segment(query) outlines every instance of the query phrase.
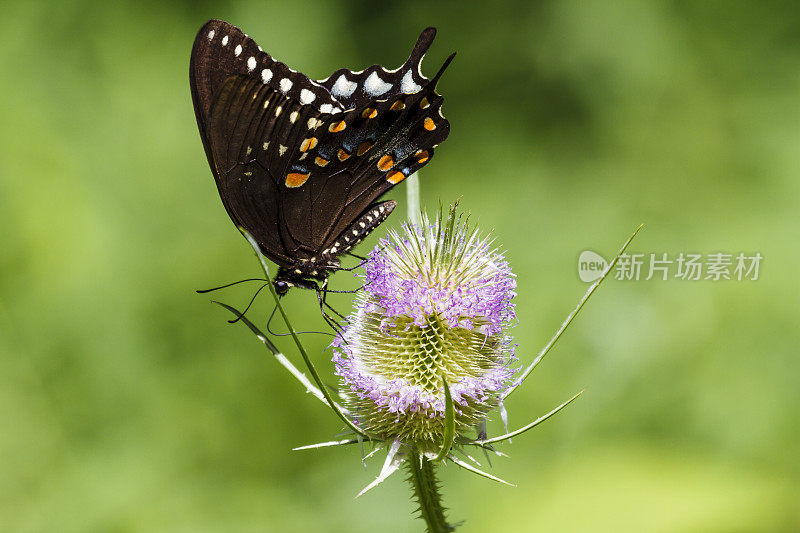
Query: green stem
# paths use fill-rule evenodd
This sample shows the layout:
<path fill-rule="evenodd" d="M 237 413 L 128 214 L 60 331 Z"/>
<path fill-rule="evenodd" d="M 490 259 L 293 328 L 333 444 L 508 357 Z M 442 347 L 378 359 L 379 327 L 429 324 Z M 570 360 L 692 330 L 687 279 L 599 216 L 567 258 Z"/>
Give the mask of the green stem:
<path fill-rule="evenodd" d="M 420 192 L 419 177 L 418 173 L 414 173 L 405 180 L 406 181 L 408 210 L 408 218 L 411 223 L 419 226 L 421 221 L 420 218 L 421 211 L 420 204 Z"/>
<path fill-rule="evenodd" d="M 409 466 L 409 482 L 413 485 L 414 495 L 419 505 L 420 517 L 425 521 L 427 528 L 427 533 L 443 533 L 453 531 L 455 528 L 447 523 L 444 514 L 444 510 L 439 492 L 439 485 L 435 475 L 433 463 L 424 456 L 417 452 L 410 454 L 406 462 Z"/>
<path fill-rule="evenodd" d="M 292 338 L 314 381 L 330 407 L 335 413 L 346 425 L 351 430 L 358 435 L 371 440 L 371 436 L 355 425 L 342 411 L 339 405 L 334 401 L 315 368 L 281 304 L 280 299 L 274 287 L 263 255 L 258 244 L 248 232 L 241 227 L 240 230 L 253 247 L 255 253 L 261 264 L 267 284 L 267 286 L 276 304 L 278 310 Z"/>

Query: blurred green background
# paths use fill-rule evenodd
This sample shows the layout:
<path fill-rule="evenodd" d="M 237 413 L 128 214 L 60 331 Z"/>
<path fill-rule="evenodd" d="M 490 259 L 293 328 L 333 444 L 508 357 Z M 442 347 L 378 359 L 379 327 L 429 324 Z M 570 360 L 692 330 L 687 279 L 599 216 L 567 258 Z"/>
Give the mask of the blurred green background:
<path fill-rule="evenodd" d="M 294 382 L 247 331 L 195 290 L 258 274 L 258 264 L 222 209 L 197 131 L 188 86 L 188 57 L 195 33 L 208 17 L 223 18 L 243 28 L 274 56 L 318 79 L 344 65 L 358 69 L 377 62 L 393 68 L 404 60 L 421 28 L 435 24 L 440 32 L 424 66 L 429 75 L 453 49 L 459 54 L 440 85 L 453 133 L 421 176 L 425 204 L 459 198 L 503 244 L 518 276 L 519 356 L 529 362 L 587 287 L 577 276 L 577 256 L 585 248 L 610 256 L 639 223 L 647 225 L 630 250 L 641 253 L 761 253 L 764 257 L 758 281 L 609 281 L 508 407 L 514 428 L 538 416 L 584 387 L 586 394 L 559 416 L 503 448 L 512 458 L 495 460 L 492 472 L 519 485 L 512 490 L 448 466 L 442 476 L 451 519 L 467 519 L 461 531 L 606 531 L 707 532 L 800 531 L 800 365 L 798 361 L 800 148 L 800 10 L 795 2 L 548 2 L 484 3 L 266 2 L 29 2 L 4 5 L 0 55 L 0 531 L 421 531 L 423 524 L 410 518 L 409 490 L 399 475 L 357 501 L 353 496 L 376 476 L 382 459 L 373 459 L 364 471 L 355 448 L 292 453 L 293 446 L 328 440 L 341 430 L 337 420 Z M 302 327 L 322 328 L 313 293 L 291 292 L 288 305 Z M 324 337 L 304 337 L 317 361 L 334 383 Z M 251 287 L 215 295 L 236 306 L 248 302 Z M 270 306 L 264 297 L 251 316 L 262 324 Z M 333 278 L 340 287 L 353 283 L 343 272 Z M 378 233 L 402 222 L 401 210 Z M 277 341 L 298 362 L 290 343 Z M 403 200 L 402 185 L 390 195 Z"/>

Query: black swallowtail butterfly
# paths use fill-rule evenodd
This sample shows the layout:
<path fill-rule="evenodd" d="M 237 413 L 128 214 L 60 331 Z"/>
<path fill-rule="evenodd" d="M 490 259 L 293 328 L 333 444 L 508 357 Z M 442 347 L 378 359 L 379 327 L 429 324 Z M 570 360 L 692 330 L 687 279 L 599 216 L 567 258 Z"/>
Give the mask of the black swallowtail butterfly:
<path fill-rule="evenodd" d="M 238 28 L 221 20 L 210 20 L 197 33 L 190 59 L 190 85 L 199 130 L 222 202 L 234 223 L 252 235 L 265 256 L 280 266 L 273 284 L 280 295 L 294 286 L 319 290 L 318 281 L 325 287 L 328 275 L 341 267 L 338 259 L 379 225 L 395 209 L 395 201 L 376 201 L 381 195 L 429 162 L 435 147 L 449 136 L 449 123 L 441 114 L 442 97 L 434 90 L 453 53 L 431 80 L 421 75 L 421 60 L 435 37 L 435 28 L 424 29 L 405 64 L 391 71 L 376 64 L 358 73 L 342 68 L 323 80 L 315 81 L 275 60 Z"/>

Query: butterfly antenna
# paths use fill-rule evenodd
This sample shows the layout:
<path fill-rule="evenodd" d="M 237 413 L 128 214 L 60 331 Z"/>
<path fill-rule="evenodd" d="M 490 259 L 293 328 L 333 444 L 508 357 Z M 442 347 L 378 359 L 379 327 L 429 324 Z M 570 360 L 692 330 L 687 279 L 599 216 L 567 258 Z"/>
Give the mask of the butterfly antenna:
<path fill-rule="evenodd" d="M 271 322 L 275 315 L 277 310 L 277 303 L 271 312 L 267 323 L 266 328 L 268 333 L 274 336 L 279 337 L 288 336 L 292 333 L 278 333 L 271 330 Z M 335 336 L 329 332 L 315 331 L 298 331 L 297 334 L 320 334 L 324 335 Z M 278 295 L 279 299 L 285 295 Z"/>
<path fill-rule="evenodd" d="M 276 304 L 272 311 L 270 315 L 267 323 L 266 326 L 267 331 L 274 336 L 284 336 L 288 335 L 288 333 L 284 334 L 278 333 L 272 331 L 270 326 L 271 322 L 274 317 L 278 306 L 276 302 Z M 279 299 L 284 295 L 279 295 L 278 297 Z"/>
<path fill-rule="evenodd" d="M 257 290 L 253 296 L 245 309 L 236 319 L 228 320 L 228 322 L 232 324 L 238 321 L 245 315 L 252 305 L 260 292 L 269 285 L 266 283 Z"/>
<path fill-rule="evenodd" d="M 242 283 L 253 281 L 260 281 L 264 282 L 268 280 L 260 278 L 248 278 L 250 279 L 245 279 L 234 282 L 221 286 L 209 289 L 197 290 L 195 292 L 202 294 L 211 292 L 229 287 Z"/>

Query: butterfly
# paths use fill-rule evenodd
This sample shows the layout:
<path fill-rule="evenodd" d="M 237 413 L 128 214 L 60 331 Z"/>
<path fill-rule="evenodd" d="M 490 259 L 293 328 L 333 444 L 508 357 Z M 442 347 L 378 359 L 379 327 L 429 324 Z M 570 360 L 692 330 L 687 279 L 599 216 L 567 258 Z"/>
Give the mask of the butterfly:
<path fill-rule="evenodd" d="M 279 266 L 273 285 L 280 296 L 292 287 L 325 290 L 329 274 L 341 268 L 340 258 L 384 221 L 396 206 L 393 200 L 378 201 L 381 196 L 430 161 L 437 146 L 448 137 L 449 124 L 441 112 L 443 97 L 435 92 L 437 82 L 455 54 L 450 56 L 431 80 L 421 74 L 421 63 L 436 34 L 434 27 L 423 30 L 407 60 L 398 68 L 390 71 L 377 64 L 358 72 L 342 68 L 318 82 L 272 58 L 238 28 L 222 20 L 210 20 L 198 32 L 191 52 L 190 85 L 199 132 L 223 205 L 234 223 L 253 237 L 262 254 Z"/>

